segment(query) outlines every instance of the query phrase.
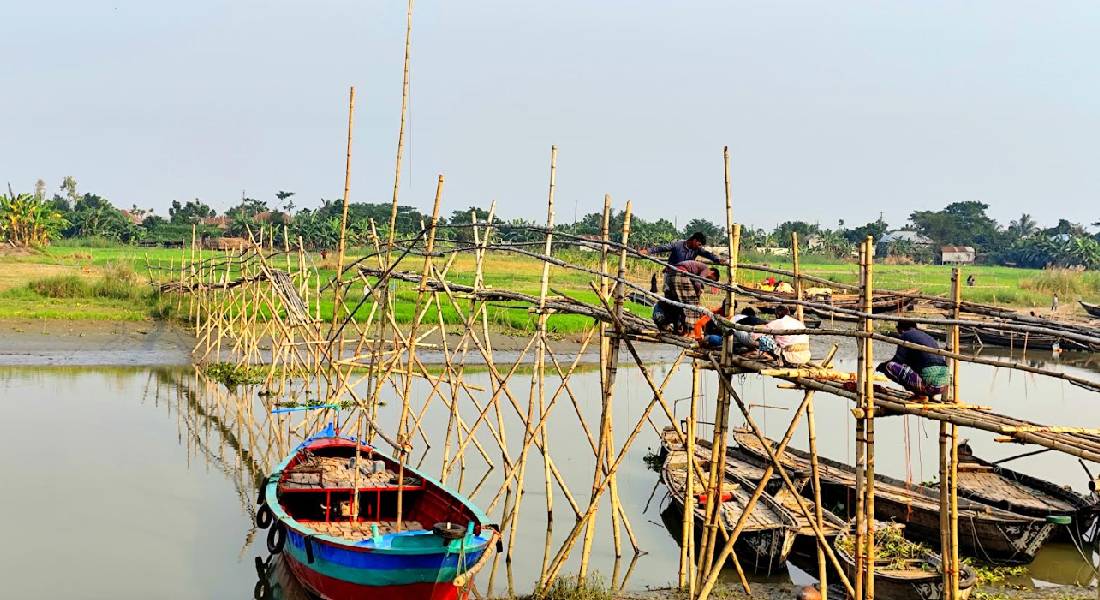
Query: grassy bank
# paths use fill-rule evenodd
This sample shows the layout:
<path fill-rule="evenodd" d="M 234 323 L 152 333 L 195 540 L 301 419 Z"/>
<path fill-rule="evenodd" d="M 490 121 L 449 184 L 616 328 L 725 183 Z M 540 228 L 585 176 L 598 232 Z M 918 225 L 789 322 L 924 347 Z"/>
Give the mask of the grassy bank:
<path fill-rule="evenodd" d="M 99 248 L 54 246 L 38 251 L 0 253 L 0 318 L 30 318 L 87 320 L 141 320 L 165 317 L 175 303 L 160 300 L 149 285 L 144 262 L 179 265 L 185 253 L 177 249 L 114 247 Z M 1074 300 L 1100 301 L 1100 272 L 1043 271 L 994 266 L 969 266 L 963 272 L 976 278 L 976 286 L 963 288 L 965 300 L 1020 308 L 1049 306 L 1052 294 L 1058 294 L 1066 314 L 1081 312 Z M 877 289 L 918 289 L 925 293 L 945 295 L 950 287 L 950 267 L 935 265 L 877 265 L 875 271 Z M 496 252 L 485 259 L 486 286 L 537 295 L 543 264 L 532 259 Z M 596 302 L 589 274 L 559 267 L 551 267 L 551 294 L 560 293 L 589 302 Z M 493 302 L 488 309 L 493 327 L 512 332 L 530 331 L 534 320 L 526 305 Z M 817 259 L 811 256 L 803 261 L 804 272 L 834 281 L 854 284 L 859 279 L 856 264 Z M 408 323 L 414 318 L 416 291 L 412 284 L 396 284 L 398 323 Z M 577 333 L 592 325 L 589 319 L 573 315 L 552 315 L 549 320 L 550 331 L 564 335 Z M 456 257 L 447 276 L 454 282 L 469 284 L 473 282 L 474 258 L 467 254 Z M 628 271 L 630 278 L 646 288 L 654 266 L 641 261 L 630 264 Z M 457 310 L 443 297 L 441 317 L 448 324 L 461 323 L 469 302 L 462 302 Z M 323 282 L 335 274 L 335 258 L 311 255 Z M 599 257 L 594 253 L 571 253 L 566 260 L 594 268 Z M 777 268 L 790 268 L 789 260 L 775 257 L 749 257 Z M 740 274 L 741 283 L 763 280 L 766 274 L 744 270 Z M 332 298 L 321 300 L 321 319 L 332 319 Z M 432 306 L 424 320 L 435 324 L 441 316 Z M 408 259 L 407 270 L 419 271 L 420 259 Z M 370 311 L 366 303 L 355 315 L 362 320 Z M 361 297 L 362 289 L 357 287 L 348 298 L 353 302 Z M 629 308 L 645 315 L 646 308 L 632 304 Z M 718 304 L 717 296 L 708 297 L 707 304 Z M 206 256 L 221 255 L 207 250 Z"/>

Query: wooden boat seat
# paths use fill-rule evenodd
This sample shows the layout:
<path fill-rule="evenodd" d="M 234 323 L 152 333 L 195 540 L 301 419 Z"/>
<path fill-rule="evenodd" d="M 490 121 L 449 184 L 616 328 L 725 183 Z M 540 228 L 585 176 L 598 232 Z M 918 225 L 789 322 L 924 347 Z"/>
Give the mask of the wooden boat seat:
<path fill-rule="evenodd" d="M 343 521 L 336 522 L 311 522 L 307 525 L 321 534 L 350 539 L 364 539 L 369 538 L 373 535 L 372 525 L 376 525 L 381 535 L 398 532 L 397 521 L 380 521 L 376 522 L 362 521 L 357 522 Z M 400 531 L 417 531 L 426 530 L 419 521 L 405 520 Z"/>

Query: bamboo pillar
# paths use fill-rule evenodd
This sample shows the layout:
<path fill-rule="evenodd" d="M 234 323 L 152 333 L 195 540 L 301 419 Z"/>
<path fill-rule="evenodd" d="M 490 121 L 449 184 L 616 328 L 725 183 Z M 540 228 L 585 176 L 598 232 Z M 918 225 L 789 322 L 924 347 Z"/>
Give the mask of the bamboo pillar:
<path fill-rule="evenodd" d="M 866 344 L 861 340 L 857 340 L 857 377 L 856 444 L 856 471 L 855 502 L 856 506 L 854 542 L 855 577 L 853 583 L 855 600 L 864 600 L 864 566 L 865 535 L 866 531 L 864 464 L 865 458 L 865 421 L 863 416 L 866 409 L 865 388 L 862 381 L 866 374 Z M 867 283 L 866 274 L 867 252 L 866 243 L 861 243 L 859 250 L 860 276 L 860 288 L 861 294 L 865 292 Z M 861 316 L 861 329 L 867 317 Z"/>
<path fill-rule="evenodd" d="M 958 491 L 957 484 L 958 456 L 958 427 L 952 423 L 949 427 L 951 442 L 951 466 L 949 476 L 950 490 L 949 494 L 950 506 L 949 526 L 951 551 L 950 566 L 950 589 L 950 600 L 959 599 L 959 571 Z M 959 268 L 953 268 L 952 273 L 952 294 L 953 298 L 952 319 L 959 319 L 961 299 L 961 273 Z M 959 403 L 959 360 L 951 358 L 951 402 Z M 952 352 L 958 353 L 960 349 L 960 327 L 956 324 L 951 326 L 951 338 Z"/>
<path fill-rule="evenodd" d="M 601 320 L 599 327 L 599 350 L 601 389 L 601 412 L 598 439 L 595 452 L 595 463 L 590 498 L 591 503 L 596 496 L 603 469 L 604 447 L 611 400 L 607 381 L 609 373 L 608 362 L 610 355 L 610 341 L 607 336 L 608 330 L 607 324 Z M 601 227 L 601 249 L 599 271 L 603 274 L 607 273 L 608 243 L 611 214 L 611 196 L 605 193 Z M 578 576 L 582 578 L 586 577 L 589 564 L 590 553 L 595 530 L 595 519 L 586 526 L 582 541 L 581 560 Z M 602 274 L 599 280 L 599 295 L 606 300 L 608 293 L 608 278 Z"/>
<path fill-rule="evenodd" d="M 802 289 L 802 282 L 800 273 L 798 231 L 792 231 L 791 235 L 792 239 L 791 244 L 794 278 L 794 289 L 795 299 L 800 302 L 803 298 Z M 800 321 L 804 321 L 804 310 L 802 304 L 795 304 L 795 316 Z"/>
<path fill-rule="evenodd" d="M 695 455 L 697 410 L 700 386 L 700 371 L 698 362 L 692 360 L 692 385 L 689 408 L 689 412 L 685 435 L 685 448 L 687 455 L 685 498 L 686 500 L 682 516 L 681 541 L 681 553 L 679 573 L 679 587 L 687 590 L 687 600 L 694 598 L 695 584 L 693 553 L 694 545 L 694 512 L 686 503 L 694 500 Z"/>
<path fill-rule="evenodd" d="M 866 583 L 864 589 L 865 599 L 872 600 L 874 596 L 875 580 L 874 576 L 875 554 L 875 499 L 874 495 L 875 477 L 875 458 L 874 419 L 875 415 L 874 394 L 875 368 L 873 354 L 873 341 L 869 336 L 863 340 L 866 347 L 864 354 L 864 365 L 865 371 L 863 380 L 866 408 L 864 417 L 866 421 L 865 430 L 865 473 L 866 498 L 864 506 L 866 513 L 865 520 L 867 528 L 865 563 L 865 571 Z M 863 305 L 866 316 L 863 320 L 864 331 L 869 334 L 873 332 L 874 322 L 868 317 L 872 312 L 873 290 L 873 263 L 874 253 L 873 240 L 869 235 L 865 242 L 866 249 L 865 284 L 863 295 Z"/>

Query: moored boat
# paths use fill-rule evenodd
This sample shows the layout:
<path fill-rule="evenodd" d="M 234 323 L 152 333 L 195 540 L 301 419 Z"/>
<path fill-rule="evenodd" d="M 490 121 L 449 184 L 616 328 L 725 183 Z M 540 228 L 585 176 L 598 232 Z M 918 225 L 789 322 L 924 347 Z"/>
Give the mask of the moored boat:
<path fill-rule="evenodd" d="M 1079 301 L 1079 303 L 1084 309 L 1088 314 L 1094 317 L 1100 318 L 1100 305 L 1096 304 L 1089 303 L 1084 301 Z"/>
<path fill-rule="evenodd" d="M 304 442 L 272 472 L 261 490 L 257 524 L 270 527 L 267 548 L 274 553 L 282 552 L 288 568 L 305 587 L 322 598 L 336 600 L 367 597 L 377 600 L 453 600 L 467 598 L 473 575 L 485 564 L 499 536 L 496 526 L 469 501 L 406 465 L 398 482 L 399 464 L 353 438 L 339 436 L 331 426 Z M 358 509 L 352 507 L 358 489 Z"/>
<path fill-rule="evenodd" d="M 959 503 L 959 548 L 964 554 L 997 563 L 1022 564 L 1031 562 L 1041 546 L 1051 535 L 1055 525 L 1041 518 L 1019 514 L 976 501 L 960 498 Z M 940 537 L 940 515 L 939 490 L 923 485 L 901 481 L 876 473 L 875 480 L 875 518 L 887 522 L 904 523 L 906 536 L 938 545 Z M 818 456 L 823 503 L 828 507 L 855 505 L 856 477 L 855 467 Z M 757 438 L 750 432 L 739 430 L 732 433 L 737 446 L 760 462 L 767 461 L 767 454 Z M 811 471 L 809 453 L 789 448 L 782 455 L 783 466 L 805 476 Z M 848 516 L 835 510 L 841 518 Z"/>
<path fill-rule="evenodd" d="M 817 540 L 813 525 L 800 508 L 795 494 L 785 487 L 780 477 L 773 472 L 765 489 L 778 505 L 786 510 L 794 523 L 796 537 L 793 548 L 793 554 L 807 557 L 816 555 Z M 727 476 L 748 481 L 750 485 L 755 485 L 764 477 L 765 469 L 737 447 L 728 447 L 725 464 Z M 827 510 L 822 509 L 822 531 L 827 541 L 831 542 L 839 532 L 847 527 L 846 522 Z M 669 426 L 662 431 L 662 448 L 665 453 L 684 452 L 685 449 L 673 427 Z M 701 438 L 697 438 L 694 450 L 699 464 L 704 472 L 708 471 L 710 463 L 712 442 Z M 803 497 L 803 502 L 811 515 L 815 514 L 815 503 Z M 806 481 L 800 478 L 793 482 L 798 487 L 805 485 Z"/>
<path fill-rule="evenodd" d="M 757 502 L 734 546 L 734 551 L 742 568 L 753 573 L 768 574 L 783 568 L 794 544 L 796 524 L 787 511 L 766 493 Z M 673 503 L 680 511 L 691 510 L 694 515 L 697 532 L 701 532 L 705 521 L 706 484 L 697 477 L 691 498 L 687 498 L 687 453 L 682 450 L 667 452 L 662 469 L 661 478 L 668 491 Z M 755 486 L 748 481 L 731 475 L 727 471 L 719 494 L 721 520 L 725 529 L 731 531 L 742 514 Z M 700 464 L 704 474 L 709 465 Z"/>
<path fill-rule="evenodd" d="M 1035 477 L 1009 469 L 974 456 L 968 444 L 961 444 L 959 449 L 958 482 L 957 488 L 959 496 L 1008 510 L 1019 514 L 1050 519 L 1055 522 L 1069 519 L 1066 530 L 1078 538 L 1091 531 L 1096 523 L 1100 503 L 1095 497 L 1090 499 L 1069 489 Z"/>
<path fill-rule="evenodd" d="M 891 600 L 940 600 L 949 596 L 944 593 L 942 562 L 939 555 L 918 544 L 906 541 L 897 528 L 888 525 L 875 528 L 875 546 L 886 551 L 876 555 L 874 571 L 875 597 Z M 834 547 L 838 561 L 842 564 L 850 578 L 855 576 L 855 562 L 852 555 L 853 547 L 853 538 L 847 530 L 837 536 Z M 959 573 L 959 600 L 967 600 L 977 581 L 977 574 L 973 567 L 963 564 Z"/>

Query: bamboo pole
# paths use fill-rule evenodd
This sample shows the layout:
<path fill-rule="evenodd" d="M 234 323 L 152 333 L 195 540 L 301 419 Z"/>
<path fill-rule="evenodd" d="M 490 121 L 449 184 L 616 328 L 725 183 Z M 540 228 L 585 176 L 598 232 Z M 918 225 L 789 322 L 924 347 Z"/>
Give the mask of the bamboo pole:
<path fill-rule="evenodd" d="M 802 290 L 802 282 L 799 264 L 799 248 L 798 235 L 797 231 L 791 231 L 791 248 L 794 277 L 794 292 L 796 300 L 801 301 L 803 297 Z M 795 316 L 799 321 L 803 321 L 804 317 L 803 305 L 796 305 L 795 310 Z"/>
<path fill-rule="evenodd" d="M 391 265 L 391 259 L 395 236 L 402 161 L 403 156 L 406 122 L 409 99 L 409 81 L 412 19 L 414 0 L 407 0 L 407 11 L 403 71 L 402 99 L 400 117 L 399 134 L 396 154 L 393 192 L 388 234 L 386 261 L 387 268 Z"/>
<path fill-rule="evenodd" d="M 824 529 L 820 474 L 816 438 L 816 425 L 812 392 L 807 390 L 806 411 L 808 438 L 808 444 L 811 460 L 811 482 L 815 507 L 815 521 L 819 529 Z M 828 566 L 823 549 L 819 545 L 816 549 L 818 568 L 819 590 L 821 600 L 827 600 L 828 594 Z M 834 344 L 830 356 L 836 352 L 838 346 Z"/>
<path fill-rule="evenodd" d="M 865 500 L 865 471 L 864 466 L 866 448 L 865 441 L 865 421 L 860 415 L 856 420 L 856 478 L 855 493 L 856 509 L 854 543 L 855 576 L 853 582 L 856 600 L 865 600 L 865 565 L 864 560 L 866 523 Z M 857 372 L 859 376 L 857 383 L 857 407 L 862 415 L 866 408 L 865 387 L 862 380 L 866 374 L 866 344 L 860 339 L 857 343 Z M 866 242 L 859 247 L 860 285 L 861 292 L 865 292 L 867 284 L 866 272 L 867 254 Z M 861 330 L 865 330 L 865 326 L 861 323 Z M 865 321 L 867 317 L 860 317 Z"/>
<path fill-rule="evenodd" d="M 350 197 L 350 174 L 352 155 L 353 125 L 355 97 L 355 86 L 350 86 L 349 90 L 348 113 L 348 125 L 346 143 L 346 150 L 345 173 L 342 204 L 342 212 L 338 250 L 337 266 L 334 287 L 334 300 L 332 324 L 332 330 L 334 334 L 342 312 L 343 289 L 342 278 L 346 248 L 346 238 Z M 344 337 L 340 335 L 337 357 L 342 356 L 344 348 Z"/>
<path fill-rule="evenodd" d="M 610 350 L 610 341 L 607 335 L 608 329 L 607 324 L 601 320 L 599 324 L 599 352 L 601 395 L 601 411 L 597 442 L 594 449 L 595 461 L 590 497 L 590 503 L 596 495 L 600 479 L 603 472 L 602 465 L 605 455 L 605 442 L 607 433 L 611 395 L 608 385 Z M 601 248 L 599 266 L 599 272 L 607 273 L 608 245 L 611 214 L 611 194 L 605 194 L 601 225 Z M 594 521 L 585 528 L 582 544 L 581 558 L 578 574 L 580 578 L 586 577 L 589 564 L 590 553 L 595 531 Z M 598 294 L 606 301 L 608 294 L 608 277 L 600 276 Z"/>
<path fill-rule="evenodd" d="M 951 442 L 949 488 L 950 511 L 949 528 L 951 552 L 950 563 L 950 588 L 944 588 L 950 591 L 950 600 L 959 599 L 959 565 L 958 496 L 957 478 L 958 466 L 958 427 L 952 423 L 949 427 Z M 952 294 L 953 302 L 952 317 L 958 320 L 961 304 L 961 271 L 955 267 L 952 271 Z M 952 359 L 951 364 L 951 402 L 959 403 L 959 361 Z M 959 325 L 953 325 L 951 331 L 952 350 L 958 352 L 960 340 Z"/>
<path fill-rule="evenodd" d="M 867 530 L 865 561 L 865 570 L 866 584 L 864 590 L 866 600 L 874 599 L 875 583 L 875 462 L 875 414 L 874 393 L 875 370 L 872 341 L 869 337 L 864 339 L 866 347 L 864 354 L 864 372 L 863 380 L 866 408 L 864 416 L 866 422 L 865 429 L 865 477 L 866 493 L 865 508 L 866 514 L 864 518 Z M 863 302 L 864 312 L 868 315 L 872 314 L 874 249 L 873 240 L 869 235 L 865 242 L 865 284 Z M 871 333 L 874 323 L 869 319 L 863 319 L 864 332 Z"/>
<path fill-rule="evenodd" d="M 700 384 L 700 371 L 697 361 L 692 360 L 692 384 L 686 432 L 685 448 L 688 462 L 686 472 L 685 499 L 694 499 L 695 437 L 696 416 Z M 688 596 L 686 600 L 692 600 L 695 588 L 694 565 L 692 561 L 690 549 L 694 546 L 693 526 L 694 522 L 694 511 L 685 506 L 682 512 L 681 537 L 681 551 L 679 571 L 678 586 L 681 590 L 687 589 Z"/>

